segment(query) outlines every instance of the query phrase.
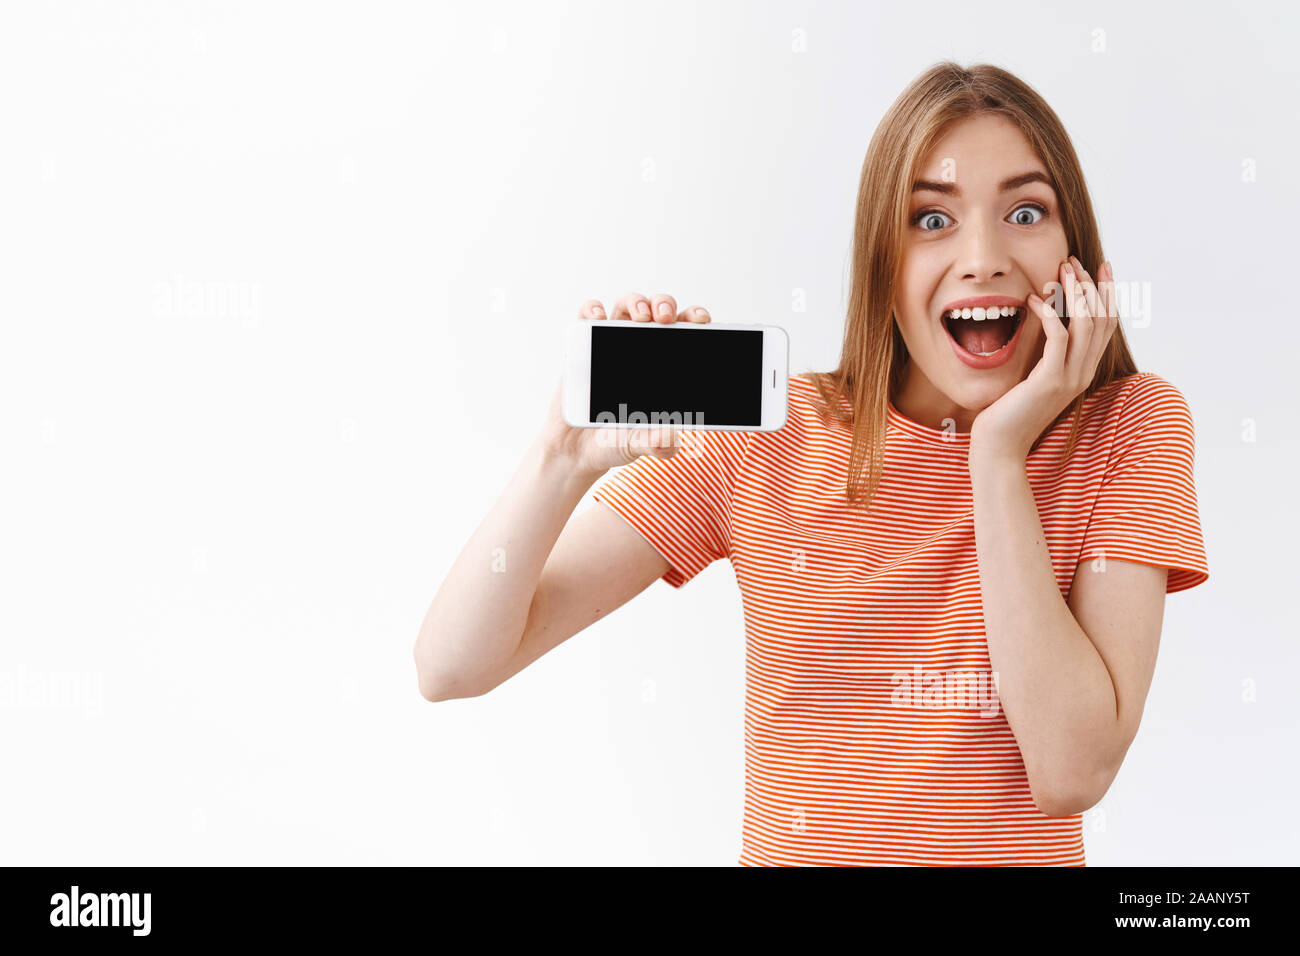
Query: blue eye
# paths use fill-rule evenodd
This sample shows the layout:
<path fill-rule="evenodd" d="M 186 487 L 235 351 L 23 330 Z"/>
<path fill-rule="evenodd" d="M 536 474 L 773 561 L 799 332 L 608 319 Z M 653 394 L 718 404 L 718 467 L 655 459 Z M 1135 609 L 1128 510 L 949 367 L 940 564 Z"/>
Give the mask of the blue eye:
<path fill-rule="evenodd" d="M 1040 205 L 1036 203 L 1023 203 L 1012 214 L 1014 218 L 1023 210 L 1030 209 L 1040 213 L 1038 218 L 1028 222 L 1017 220 L 1014 224 L 1021 225 L 1034 225 L 1047 215 L 1046 210 Z"/>
<path fill-rule="evenodd" d="M 922 210 L 912 217 L 912 225 L 916 226 L 920 224 L 922 220 L 929 220 L 935 217 L 941 217 L 945 219 L 949 218 L 945 214 L 935 210 Z M 922 231 L 938 231 L 938 229 L 929 229 L 922 226 Z"/>

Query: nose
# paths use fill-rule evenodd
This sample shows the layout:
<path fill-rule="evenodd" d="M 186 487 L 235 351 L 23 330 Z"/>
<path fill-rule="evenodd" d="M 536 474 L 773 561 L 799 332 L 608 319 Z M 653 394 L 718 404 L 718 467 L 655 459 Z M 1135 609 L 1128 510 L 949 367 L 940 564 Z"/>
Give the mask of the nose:
<path fill-rule="evenodd" d="M 997 223 L 989 222 L 986 218 L 977 216 L 967 223 L 960 236 L 957 266 L 963 279 L 980 282 L 1007 275 L 1010 267 L 1008 249 L 1003 241 Z"/>

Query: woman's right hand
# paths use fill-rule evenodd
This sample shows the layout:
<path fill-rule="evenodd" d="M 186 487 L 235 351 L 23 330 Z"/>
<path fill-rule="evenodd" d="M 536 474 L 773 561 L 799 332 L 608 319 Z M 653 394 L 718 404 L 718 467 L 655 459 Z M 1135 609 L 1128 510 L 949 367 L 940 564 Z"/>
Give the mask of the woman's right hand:
<path fill-rule="evenodd" d="M 647 454 L 662 458 L 671 457 L 678 448 L 678 428 L 672 424 L 640 428 L 572 427 L 563 419 L 561 403 L 562 380 L 553 395 L 541 439 L 548 452 L 567 461 L 575 470 L 596 477 L 613 467 L 621 466 Z M 679 311 L 673 297 L 662 293 L 649 298 L 630 292 L 616 302 L 609 318 L 669 324 L 680 321 L 708 323 L 711 318 L 706 308 L 695 306 Z M 606 319 L 606 313 L 599 299 L 588 299 L 578 312 L 578 319 Z"/>

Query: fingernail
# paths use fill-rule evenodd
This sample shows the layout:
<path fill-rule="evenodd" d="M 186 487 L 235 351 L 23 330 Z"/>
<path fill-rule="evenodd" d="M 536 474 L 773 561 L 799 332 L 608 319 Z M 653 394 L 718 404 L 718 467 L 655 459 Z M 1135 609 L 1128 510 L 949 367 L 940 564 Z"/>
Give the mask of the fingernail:
<path fill-rule="evenodd" d="M 637 314 L 644 317 L 650 317 L 651 314 L 649 306 L 646 302 L 640 302 L 637 307 Z"/>
<path fill-rule="evenodd" d="M 1064 265 L 1063 270 L 1066 275 L 1073 277 L 1074 273 L 1073 267 L 1068 263 Z"/>
<path fill-rule="evenodd" d="M 696 308 L 694 311 L 694 315 L 698 318 L 702 318 L 706 315 L 706 311 L 702 308 Z"/>
<path fill-rule="evenodd" d="M 602 307 L 597 306 L 592 309 L 593 316 L 599 317 L 604 315 L 604 311 Z"/>
<path fill-rule="evenodd" d="M 658 314 L 661 316 L 665 316 L 671 314 L 671 306 L 666 302 L 661 302 L 658 307 Z"/>

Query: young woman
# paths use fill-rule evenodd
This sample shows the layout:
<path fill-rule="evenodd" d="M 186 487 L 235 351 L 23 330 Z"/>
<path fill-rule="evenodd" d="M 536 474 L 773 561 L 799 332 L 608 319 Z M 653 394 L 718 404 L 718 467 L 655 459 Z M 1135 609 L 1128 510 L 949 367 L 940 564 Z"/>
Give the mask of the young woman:
<path fill-rule="evenodd" d="M 1135 367 L 1118 324 L 1115 290 L 1079 162 L 1059 118 L 1032 89 L 1002 69 L 941 63 L 917 78 L 891 107 L 871 141 L 862 172 L 856 216 L 851 298 L 839 368 L 790 378 L 788 424 L 772 433 L 638 431 L 614 449 L 598 442 L 603 432 L 566 427 L 553 398 L 549 419 L 503 496 L 466 546 L 431 605 L 415 647 L 421 690 L 430 701 L 483 694 L 661 578 L 679 588 L 715 559 L 730 558 L 743 599 L 746 624 L 746 796 L 741 865 L 1084 865 L 1081 814 L 1105 795 L 1137 731 L 1156 658 L 1165 595 L 1208 579 L 1193 482 L 1193 425 L 1187 403 L 1173 384 Z M 612 314 L 647 321 L 709 321 L 706 309 L 679 310 L 673 297 L 628 295 Z M 623 464 L 593 495 L 598 504 L 564 527 L 575 506 L 603 473 Z M 510 573 L 493 573 L 493 552 L 508 547 Z M 591 299 L 579 315 L 601 319 L 602 305 Z"/>

